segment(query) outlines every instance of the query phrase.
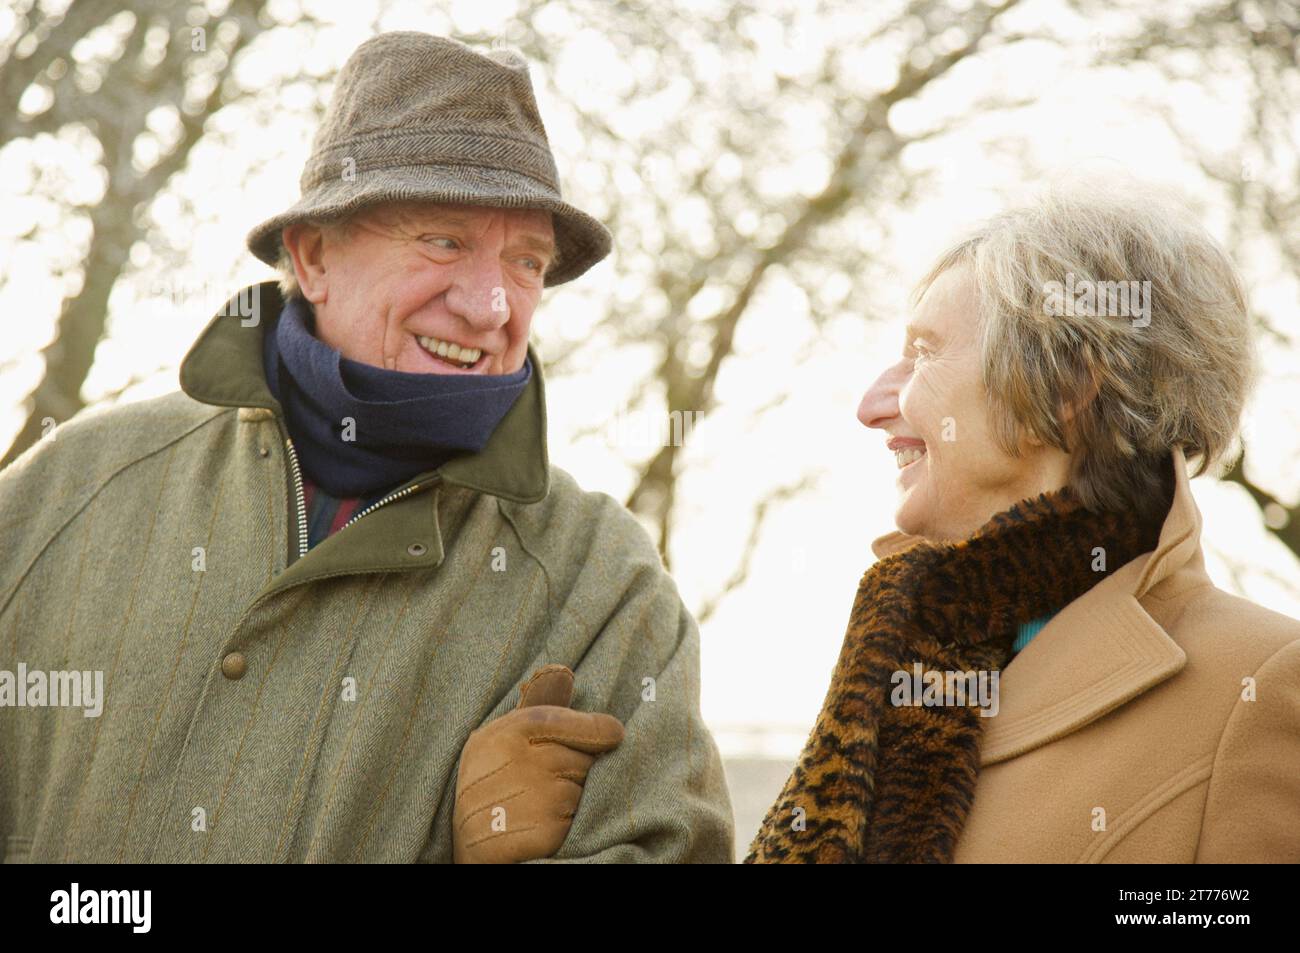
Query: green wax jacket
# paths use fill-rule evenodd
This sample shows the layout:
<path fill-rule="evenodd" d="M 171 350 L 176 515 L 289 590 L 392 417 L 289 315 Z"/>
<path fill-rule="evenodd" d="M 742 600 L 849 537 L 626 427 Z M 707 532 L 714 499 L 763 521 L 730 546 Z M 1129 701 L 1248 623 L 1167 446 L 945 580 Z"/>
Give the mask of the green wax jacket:
<path fill-rule="evenodd" d="M 606 494 L 586 492 L 548 461 L 542 365 L 481 453 L 455 459 L 402 485 L 388 500 L 308 551 L 302 541 L 297 462 L 261 366 L 262 316 L 282 305 L 273 282 L 247 288 L 212 319 L 181 365 L 181 393 L 75 416 L 0 474 L 0 840 L 7 862 L 451 862 L 451 815 L 459 755 L 469 732 L 515 707 L 521 683 L 541 664 L 562 663 L 576 671 L 575 708 L 609 712 L 627 727 L 623 745 L 595 762 L 559 861 L 732 862 L 733 819 L 718 751 L 699 714 L 698 630 L 647 535 L 629 513 Z M 33 673 L 102 672 L 102 710 L 44 703 Z M 11 696 L 22 665 L 21 705 Z"/>

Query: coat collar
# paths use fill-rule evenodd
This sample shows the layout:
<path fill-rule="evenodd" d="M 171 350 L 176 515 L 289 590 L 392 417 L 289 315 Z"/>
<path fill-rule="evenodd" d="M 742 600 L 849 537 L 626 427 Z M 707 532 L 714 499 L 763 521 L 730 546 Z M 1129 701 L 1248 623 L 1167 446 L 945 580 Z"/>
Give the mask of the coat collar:
<path fill-rule="evenodd" d="M 1187 663 L 1184 651 L 1143 607 L 1140 600 L 1177 576 L 1194 585 L 1209 585 L 1200 548 L 1201 516 L 1191 493 L 1183 450 L 1172 449 L 1176 490 L 1155 549 L 1113 572 L 1082 596 L 1063 608 L 1000 674 L 999 712 L 985 725 L 980 762 L 984 766 L 1010 759 L 1078 730 L 1176 674 Z M 877 538 L 871 548 L 879 558 L 901 551 L 920 541 L 919 537 L 896 531 Z"/>
<path fill-rule="evenodd" d="M 269 323 L 261 318 L 278 316 L 283 304 L 276 282 L 266 282 L 241 289 L 211 320 L 181 363 L 180 387 L 195 400 L 221 406 L 267 408 L 283 423 L 282 409 L 266 383 L 262 358 L 262 336 Z M 541 360 L 529 345 L 534 372 L 527 388 L 501 421 L 481 452 L 454 458 L 436 470 L 426 472 L 407 482 L 427 483 L 435 479 L 525 504 L 544 499 L 549 489 L 549 464 L 546 440 L 546 413 Z"/>

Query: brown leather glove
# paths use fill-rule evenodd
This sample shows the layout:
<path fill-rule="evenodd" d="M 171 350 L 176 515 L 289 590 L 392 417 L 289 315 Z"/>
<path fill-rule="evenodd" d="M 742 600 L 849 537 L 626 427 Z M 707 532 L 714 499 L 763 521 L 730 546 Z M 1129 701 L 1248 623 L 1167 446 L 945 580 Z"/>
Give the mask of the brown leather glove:
<path fill-rule="evenodd" d="M 509 863 L 549 856 L 559 849 L 567 835 L 583 791 L 586 776 L 596 756 L 618 747 L 624 736 L 622 724 L 611 715 L 570 710 L 575 675 L 566 666 L 553 664 L 538 669 L 523 687 L 517 708 L 471 733 L 461 754 L 453 819 L 453 857 L 455 863 Z"/>

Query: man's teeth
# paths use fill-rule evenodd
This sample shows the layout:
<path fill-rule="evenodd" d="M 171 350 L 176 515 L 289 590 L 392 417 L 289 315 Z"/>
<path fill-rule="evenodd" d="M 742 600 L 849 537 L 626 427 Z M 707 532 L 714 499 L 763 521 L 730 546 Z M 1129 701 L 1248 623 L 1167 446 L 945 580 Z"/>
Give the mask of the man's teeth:
<path fill-rule="evenodd" d="M 926 452 L 924 448 L 907 448 L 894 451 L 898 468 L 902 468 L 920 459 Z"/>
<path fill-rule="evenodd" d="M 467 367 L 477 363 L 482 353 L 481 349 L 475 348 L 463 348 L 455 343 L 443 341 L 432 337 L 422 336 L 416 336 L 420 345 L 430 352 L 450 361 L 460 363 Z"/>

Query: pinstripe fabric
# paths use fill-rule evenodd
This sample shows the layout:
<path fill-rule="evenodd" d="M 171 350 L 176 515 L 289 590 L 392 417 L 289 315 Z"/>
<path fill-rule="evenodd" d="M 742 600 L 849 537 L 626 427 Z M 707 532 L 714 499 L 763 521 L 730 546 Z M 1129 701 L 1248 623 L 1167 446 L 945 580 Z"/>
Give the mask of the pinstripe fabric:
<path fill-rule="evenodd" d="M 515 52 L 497 48 L 481 54 L 456 40 L 415 32 L 383 33 L 363 43 L 342 67 L 329 107 L 300 180 L 302 197 L 293 207 L 256 227 L 247 238 L 252 253 L 272 265 L 280 251 L 280 229 L 297 221 L 342 217 L 379 202 L 397 200 L 540 209 L 552 212 L 558 255 L 544 278 L 547 287 L 575 279 L 608 254 L 613 240 L 603 224 L 563 200 L 558 172 L 534 95 L 527 63 Z"/>
<path fill-rule="evenodd" d="M 720 759 L 698 710 L 698 633 L 646 534 L 622 507 L 546 464 L 540 372 L 479 459 L 445 467 L 428 487 L 375 510 L 292 561 L 291 485 L 280 420 L 175 394 L 75 418 L 0 474 L 0 669 L 104 671 L 106 701 L 98 719 L 71 708 L 0 708 L 0 838 L 8 861 L 172 862 L 305 861 L 451 861 L 450 822 L 458 756 L 470 731 L 514 707 L 521 682 L 541 663 L 563 662 L 577 673 L 576 707 L 611 712 L 628 726 L 624 745 L 597 761 L 560 860 L 731 860 L 732 820 Z M 256 361 L 236 318 L 216 318 L 187 359 L 186 386 L 217 401 L 224 392 L 256 393 L 244 364 Z M 247 670 L 238 680 L 222 674 L 222 658 L 242 652 Z M 527 454 L 542 468 L 511 470 Z M 654 701 L 642 699 L 646 678 L 655 679 Z"/>

